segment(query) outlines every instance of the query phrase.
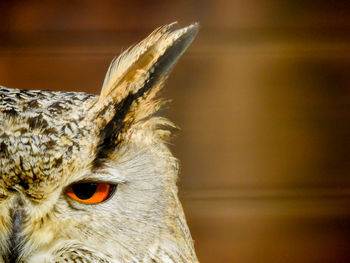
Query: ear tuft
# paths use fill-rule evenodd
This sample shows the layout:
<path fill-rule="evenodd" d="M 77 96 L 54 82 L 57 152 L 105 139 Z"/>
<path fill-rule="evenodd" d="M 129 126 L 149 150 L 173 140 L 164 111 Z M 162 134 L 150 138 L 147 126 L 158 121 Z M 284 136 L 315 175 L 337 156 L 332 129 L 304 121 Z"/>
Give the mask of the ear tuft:
<path fill-rule="evenodd" d="M 117 102 L 131 92 L 136 93 L 142 88 L 147 89 L 146 84 L 149 88 L 163 77 L 167 75 L 174 64 L 183 53 L 193 40 L 198 30 L 198 25 L 197 23 L 181 29 L 175 29 L 176 22 L 161 27 L 152 32 L 148 37 L 136 45 L 126 50 L 117 58 L 113 60 L 107 72 L 100 95 L 99 103 L 109 99 L 113 99 Z"/>
<path fill-rule="evenodd" d="M 175 28 L 176 22 L 157 29 L 141 42 L 125 51 L 117 58 L 113 60 L 106 74 L 100 96 L 88 111 L 86 121 L 93 123 L 96 128 L 100 131 L 101 145 L 111 147 L 118 143 L 118 137 L 120 133 L 134 122 L 150 115 L 157 111 L 160 105 L 154 98 L 163 85 L 169 73 L 178 59 L 192 42 L 198 31 L 198 24 L 196 23 L 184 28 L 178 29 Z"/>

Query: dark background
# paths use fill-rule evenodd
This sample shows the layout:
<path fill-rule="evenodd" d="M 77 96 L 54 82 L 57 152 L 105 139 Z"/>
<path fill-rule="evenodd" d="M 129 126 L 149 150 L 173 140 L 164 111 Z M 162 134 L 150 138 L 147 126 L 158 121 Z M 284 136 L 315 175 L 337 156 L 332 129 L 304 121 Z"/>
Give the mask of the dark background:
<path fill-rule="evenodd" d="M 198 256 L 202 263 L 316 262 L 350 262 L 350 107 L 350 6 L 348 1 L 291 1 L 266 0 L 226 1 L 222 0 L 140 1 L 26 1 L 0 1 L 0 84 L 11 88 L 30 89 L 71 90 L 98 93 L 109 63 L 113 57 L 147 35 L 156 27 L 176 20 L 183 26 L 195 21 L 201 22 L 201 30 L 196 40 L 178 63 L 169 80 L 164 96 L 174 99 L 166 115 L 182 128 L 170 146 L 181 162 L 180 194 L 195 243 Z"/>

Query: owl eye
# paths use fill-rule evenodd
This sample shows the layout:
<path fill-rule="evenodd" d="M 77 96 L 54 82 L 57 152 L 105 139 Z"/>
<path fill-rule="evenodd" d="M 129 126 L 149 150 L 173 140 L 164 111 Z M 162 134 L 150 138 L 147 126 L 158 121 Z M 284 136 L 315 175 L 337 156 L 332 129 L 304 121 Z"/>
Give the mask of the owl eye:
<path fill-rule="evenodd" d="M 71 185 L 68 188 L 66 191 L 66 194 L 71 198 L 82 203 L 91 204 L 95 204 L 100 203 L 106 200 L 114 192 L 116 185 L 110 184 L 111 183 L 91 182 L 82 182 Z"/>

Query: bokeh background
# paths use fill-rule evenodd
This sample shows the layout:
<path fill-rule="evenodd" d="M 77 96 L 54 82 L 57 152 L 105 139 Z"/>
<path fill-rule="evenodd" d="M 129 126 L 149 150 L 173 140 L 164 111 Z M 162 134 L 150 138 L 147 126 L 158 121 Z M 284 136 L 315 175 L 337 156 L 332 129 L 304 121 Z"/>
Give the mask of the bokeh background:
<path fill-rule="evenodd" d="M 113 57 L 147 35 L 156 27 L 177 20 L 182 27 L 194 21 L 201 22 L 201 30 L 196 40 L 178 63 L 169 80 L 163 96 L 174 100 L 165 114 L 182 128 L 170 146 L 181 162 L 180 194 L 192 233 L 199 259 L 203 263 L 227 263 L 350 262 L 350 74 L 350 6 L 348 1 L 202 0 L 152 1 L 148 0 L 128 1 L 58 1 L 23 1 L 0 1 L 0 84 L 11 88 L 30 89 L 71 90 L 98 93 L 109 63 Z"/>

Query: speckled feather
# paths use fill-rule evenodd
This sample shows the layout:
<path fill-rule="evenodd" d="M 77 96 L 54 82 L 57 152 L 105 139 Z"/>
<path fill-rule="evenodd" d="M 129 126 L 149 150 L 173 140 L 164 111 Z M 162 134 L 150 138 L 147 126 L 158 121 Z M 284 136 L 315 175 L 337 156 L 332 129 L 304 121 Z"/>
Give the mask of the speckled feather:
<path fill-rule="evenodd" d="M 64 167 L 71 165 L 77 159 L 74 159 L 74 153 L 80 152 L 81 138 L 87 135 L 88 131 L 78 124 L 84 118 L 85 108 L 80 106 L 85 102 L 95 100 L 97 96 L 82 93 L 70 92 L 34 91 L 19 90 L 0 87 L 0 157 L 2 182 L 9 188 L 19 185 L 32 197 L 41 200 L 43 193 L 31 193 L 29 188 L 33 185 L 37 185 L 43 182 L 48 185 L 52 185 L 57 182 L 56 178 L 62 173 Z"/>
<path fill-rule="evenodd" d="M 177 160 L 172 156 L 165 143 L 171 132 L 166 128 L 173 125 L 166 118 L 153 116 L 164 102 L 155 95 L 163 86 L 172 67 L 192 41 L 198 29 L 198 24 L 175 30 L 175 23 L 157 29 L 146 39 L 127 50 L 118 58 L 112 61 L 99 96 L 75 92 L 29 91 L 0 87 L 0 262 L 138 262 L 197 262 L 192 240 L 177 194 L 176 184 L 178 169 Z M 82 181 L 110 182 L 117 185 L 117 191 L 107 201 L 94 205 L 89 205 L 77 202 L 66 195 L 65 189 L 70 185 Z"/>

